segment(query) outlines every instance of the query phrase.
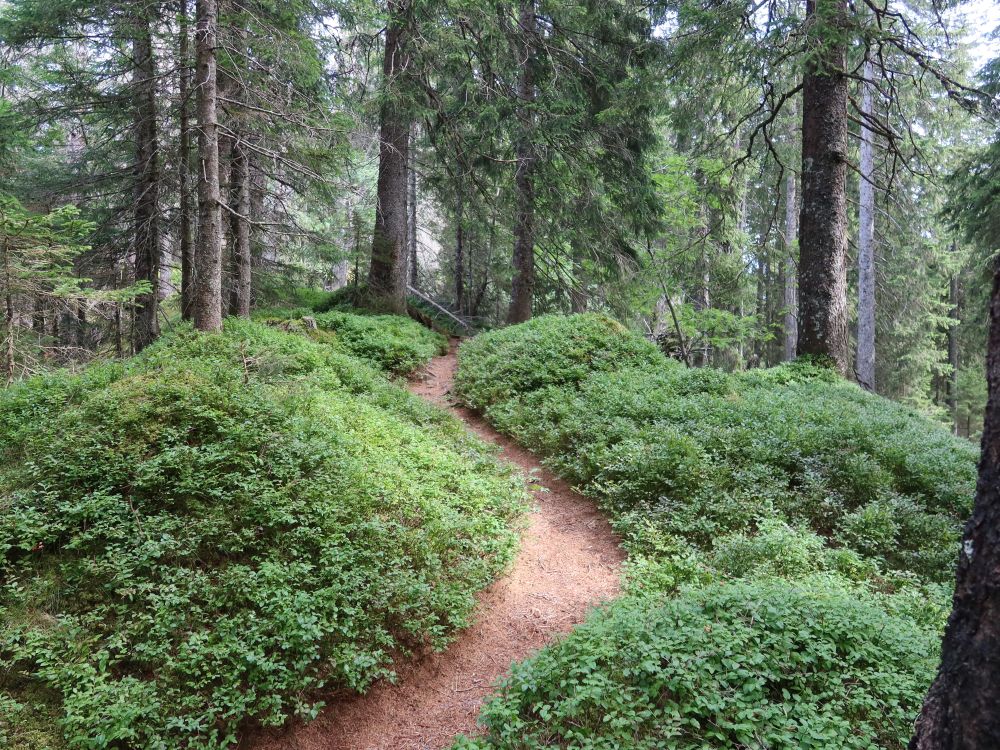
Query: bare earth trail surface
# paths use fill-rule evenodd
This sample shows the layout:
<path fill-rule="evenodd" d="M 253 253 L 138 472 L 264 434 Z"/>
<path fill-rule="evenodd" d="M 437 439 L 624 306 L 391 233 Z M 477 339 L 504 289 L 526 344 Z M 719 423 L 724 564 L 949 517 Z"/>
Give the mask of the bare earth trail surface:
<path fill-rule="evenodd" d="M 475 734 L 477 715 L 493 684 L 507 672 L 512 662 L 524 658 L 581 622 L 592 607 L 618 594 L 620 566 L 623 558 L 616 536 L 595 506 L 540 466 L 538 459 L 489 427 L 478 415 L 450 404 L 449 395 L 457 363 L 454 345 L 450 354 L 432 360 L 422 375 L 411 383 L 410 390 L 416 394 L 449 409 L 483 440 L 502 446 L 502 457 L 534 477 L 534 510 L 528 517 L 519 553 L 509 573 L 481 593 L 473 626 L 460 633 L 457 640 L 443 652 L 398 665 L 398 684 L 378 683 L 367 694 L 332 702 L 313 723 L 294 726 L 279 734 L 255 738 L 255 750 L 436 750 L 449 747 L 458 733 Z"/>

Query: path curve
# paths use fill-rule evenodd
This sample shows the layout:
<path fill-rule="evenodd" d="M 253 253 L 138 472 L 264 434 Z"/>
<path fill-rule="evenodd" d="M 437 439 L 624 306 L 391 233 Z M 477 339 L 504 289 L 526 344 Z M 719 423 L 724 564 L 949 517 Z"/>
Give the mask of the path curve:
<path fill-rule="evenodd" d="M 534 476 L 534 511 L 529 514 L 519 553 L 510 571 L 480 594 L 474 623 L 444 652 L 398 665 L 398 684 L 378 683 L 366 694 L 331 703 L 310 725 L 296 724 L 278 734 L 256 738 L 255 750 L 439 750 L 450 747 L 456 734 L 476 732 L 476 717 L 493 684 L 508 671 L 510 664 L 535 652 L 553 638 L 580 623 L 593 606 L 618 594 L 620 569 L 624 557 L 615 534 L 594 505 L 542 467 L 534 456 L 491 428 L 475 413 L 453 405 L 448 398 L 457 364 L 456 341 L 447 355 L 435 358 L 410 385 L 410 391 L 450 410 L 484 440 L 502 446 L 501 457 Z"/>

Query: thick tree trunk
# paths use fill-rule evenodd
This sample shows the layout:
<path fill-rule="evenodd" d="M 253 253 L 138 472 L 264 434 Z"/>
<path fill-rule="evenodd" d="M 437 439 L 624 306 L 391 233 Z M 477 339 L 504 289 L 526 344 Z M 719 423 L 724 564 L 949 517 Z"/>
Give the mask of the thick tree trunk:
<path fill-rule="evenodd" d="M 197 0 L 197 26 L 196 30 L 197 70 L 196 83 L 199 132 L 198 145 L 198 193 L 199 215 L 197 240 L 194 259 L 194 293 L 192 301 L 192 315 L 195 327 L 203 331 L 219 331 L 222 326 L 222 231 L 219 174 L 219 140 L 217 114 L 217 65 L 216 56 L 218 21 L 218 0 Z"/>
<path fill-rule="evenodd" d="M 190 186 L 191 164 L 191 141 L 189 119 L 189 104 L 191 71 L 189 65 L 189 41 L 188 0 L 181 0 L 179 12 L 179 82 L 178 87 L 180 103 L 179 118 L 179 157 L 178 161 L 179 183 L 179 236 L 181 267 L 181 313 L 184 320 L 192 319 L 194 264 L 194 256 L 192 238 L 191 194 Z"/>
<path fill-rule="evenodd" d="M 148 18 L 136 17 L 133 22 L 132 52 L 134 59 L 133 87 L 135 94 L 134 126 L 136 175 L 133 211 L 133 234 L 136 281 L 148 281 L 152 289 L 137 298 L 133 348 L 138 352 L 154 341 L 159 334 L 158 315 L 158 295 L 161 249 L 159 225 L 158 191 L 160 179 L 156 114 L 156 71 Z"/>
<path fill-rule="evenodd" d="M 783 361 L 793 361 L 796 356 L 798 333 L 797 288 L 796 284 L 797 270 L 797 224 L 798 212 L 796 175 L 790 170 L 786 176 L 785 259 L 783 298 L 784 315 L 783 320 Z"/>
<path fill-rule="evenodd" d="M 239 136 L 234 144 L 231 177 L 234 213 L 231 216 L 231 233 L 233 237 L 233 265 L 230 307 L 230 314 L 243 317 L 250 317 L 252 279 L 251 222 L 251 177 L 249 151 L 243 137 Z"/>
<path fill-rule="evenodd" d="M 383 98 L 380 115 L 380 145 L 376 211 L 368 283 L 372 301 L 377 307 L 394 313 L 403 314 L 406 308 L 407 215 L 407 163 L 410 127 L 410 115 L 399 102 L 400 98 L 393 91 L 410 64 L 407 47 L 409 4 L 408 0 L 389 1 L 390 20 L 387 28 L 383 67 Z"/>
<path fill-rule="evenodd" d="M 454 274 L 455 306 L 460 313 L 464 311 L 465 303 L 464 272 L 465 268 L 464 247 L 464 205 L 463 184 L 459 181 L 456 193 L 455 263 Z"/>
<path fill-rule="evenodd" d="M 536 31 L 535 0 L 521 0 L 519 30 L 522 40 L 521 72 L 518 87 L 519 106 L 517 115 L 519 130 L 515 153 L 516 163 L 515 186 L 517 203 L 514 231 L 513 265 L 514 269 L 510 304 L 506 322 L 514 324 L 531 319 L 535 280 L 534 253 L 534 179 L 535 157 L 532 139 L 533 122 L 532 107 L 535 97 L 534 64 L 534 38 Z"/>
<path fill-rule="evenodd" d="M 846 208 L 848 79 L 845 74 L 846 44 L 843 27 L 847 11 L 847 0 L 807 0 L 807 14 L 811 30 L 811 55 L 803 79 L 802 169 L 802 200 L 799 235 L 799 324 L 797 354 L 828 356 L 842 374 L 847 374 L 850 365 L 847 317 L 846 281 L 847 220 Z"/>
<path fill-rule="evenodd" d="M 972 516 L 966 525 L 959 560 L 952 612 L 945 632 L 938 674 L 927 696 L 910 745 L 911 750 L 992 750 L 1000 747 L 1000 577 L 1000 273 L 995 273 L 990 304 L 990 328 L 987 352 L 988 401 L 984 421 L 976 498 Z"/>
<path fill-rule="evenodd" d="M 859 209 L 859 246 L 858 269 L 859 273 L 856 375 L 859 384 L 867 390 L 874 391 L 876 386 L 875 319 L 876 308 L 875 295 L 875 249 L 874 238 L 875 208 L 874 133 L 871 128 L 866 126 L 874 115 L 872 87 L 868 82 L 872 80 L 873 68 L 871 61 L 866 61 L 862 86 Z"/>

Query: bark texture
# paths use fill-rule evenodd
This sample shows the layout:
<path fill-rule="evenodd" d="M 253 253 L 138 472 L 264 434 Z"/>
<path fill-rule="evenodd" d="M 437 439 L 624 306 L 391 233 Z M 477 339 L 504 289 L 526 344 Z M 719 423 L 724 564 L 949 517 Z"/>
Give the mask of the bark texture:
<path fill-rule="evenodd" d="M 945 633 L 938 674 L 926 698 L 910 746 L 911 750 L 993 750 L 1000 747 L 1000 590 L 1000 273 L 995 273 L 990 304 L 990 328 L 987 352 L 988 401 L 985 413 L 976 497 L 973 513 L 965 528 L 952 610 Z"/>
<path fill-rule="evenodd" d="M 949 301 L 950 305 L 949 316 L 953 322 L 948 329 L 947 339 L 950 370 L 947 386 L 947 404 L 951 417 L 954 434 L 958 435 L 959 431 L 957 408 L 957 398 L 959 365 L 958 326 L 960 322 L 959 304 L 960 300 L 959 276 L 957 271 L 951 275 L 949 289 Z M 951 252 L 955 253 L 955 244 L 953 243 Z"/>
<path fill-rule="evenodd" d="M 219 174 L 219 132 L 217 115 L 218 81 L 216 54 L 218 22 L 218 0 L 196 0 L 197 25 L 196 32 L 197 66 L 196 84 L 199 133 L 198 144 L 198 194 L 199 216 L 197 240 L 194 259 L 194 293 L 192 301 L 192 315 L 195 327 L 203 331 L 219 331 L 222 326 L 222 231 Z"/>
<path fill-rule="evenodd" d="M 531 319 L 535 279 L 534 256 L 534 177 L 535 157 L 532 133 L 533 116 L 531 111 L 535 96 L 534 67 L 533 63 L 536 26 L 535 0 L 521 0 L 519 26 L 522 44 L 521 59 L 522 68 L 518 86 L 519 107 L 517 117 L 520 130 L 516 146 L 516 163 L 515 186 L 517 204 L 514 231 L 513 265 L 514 269 L 510 304 L 506 321 L 513 324 Z"/>
<path fill-rule="evenodd" d="M 135 147 L 135 194 L 133 206 L 133 234 L 136 281 L 148 281 L 152 289 L 137 298 L 133 334 L 135 352 L 141 351 L 159 336 L 158 313 L 158 296 L 161 250 L 159 224 L 159 184 L 160 178 L 156 115 L 156 70 L 148 19 L 140 16 L 133 20 L 132 54 L 134 59 L 133 88 L 135 95 L 134 123 Z"/>
<path fill-rule="evenodd" d="M 798 231 L 797 225 L 798 211 L 797 188 L 796 175 L 790 170 L 786 177 L 785 251 L 783 287 L 783 361 L 793 361 L 796 356 L 798 333 L 797 288 L 796 284 L 797 268 L 797 248 L 796 243 Z"/>
<path fill-rule="evenodd" d="M 407 165 L 411 117 L 393 90 L 408 70 L 409 3 L 403 0 L 388 3 L 391 16 L 386 32 L 383 72 L 383 100 L 380 113 L 380 144 L 376 212 L 368 284 L 373 303 L 378 307 L 402 315 L 406 308 L 407 222 Z"/>
<path fill-rule="evenodd" d="M 845 376 L 850 367 L 846 288 L 847 214 L 846 208 L 848 79 L 845 73 L 846 44 L 843 29 L 847 12 L 847 0 L 807 0 L 807 15 L 812 49 L 803 80 L 802 161 L 802 200 L 799 231 L 799 312 L 797 354 L 828 356 Z"/>
<path fill-rule="evenodd" d="M 192 235 L 191 193 L 190 185 L 191 165 L 191 144 L 189 106 L 191 70 L 189 66 L 190 51 L 189 46 L 188 0 L 181 0 L 179 11 L 179 77 L 178 90 L 180 102 L 179 117 L 179 235 L 181 270 L 181 313 L 184 320 L 192 319 L 194 262 Z"/>
<path fill-rule="evenodd" d="M 876 311 L 875 290 L 875 240 L 874 236 L 875 208 L 874 132 L 867 125 L 874 116 L 872 86 L 867 82 L 872 80 L 873 68 L 871 61 L 866 61 L 862 86 L 859 207 L 858 310 L 857 352 L 855 370 L 858 383 L 867 390 L 874 391 L 876 386 L 875 319 Z"/>

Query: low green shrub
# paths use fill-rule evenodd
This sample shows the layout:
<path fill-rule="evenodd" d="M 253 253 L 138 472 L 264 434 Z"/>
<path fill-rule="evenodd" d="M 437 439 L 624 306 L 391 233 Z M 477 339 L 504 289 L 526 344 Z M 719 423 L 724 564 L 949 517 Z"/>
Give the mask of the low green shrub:
<path fill-rule="evenodd" d="M 617 369 L 631 364 L 657 366 L 667 362 L 654 345 L 630 333 L 618 322 L 600 314 L 585 314 L 570 317 L 554 315 L 539 317 L 521 325 L 488 332 L 468 341 L 460 351 L 461 364 L 456 375 L 456 388 L 471 406 L 482 409 L 546 386 L 563 386 L 578 383 L 594 372 Z"/>
<path fill-rule="evenodd" d="M 291 332 L 297 333 L 365 360 L 394 375 L 408 375 L 423 366 L 433 357 L 448 352 L 448 343 L 446 338 L 407 317 L 391 315 L 377 315 L 337 310 L 316 314 L 308 308 L 264 309 L 254 319 Z M 305 322 L 305 318 L 311 318 L 315 328 Z"/>
<path fill-rule="evenodd" d="M 675 750 L 766 748 L 774 750 L 904 748 L 937 662 L 938 633 L 903 613 L 887 613 L 879 600 L 821 577 L 792 582 L 776 579 L 685 588 L 677 597 L 627 597 L 604 609 L 562 641 L 515 667 L 481 717 L 486 736 L 460 739 L 456 746 L 465 750 L 532 750 L 557 747 L 584 750 L 668 748 Z"/>
<path fill-rule="evenodd" d="M 628 552 L 624 595 L 561 641 L 516 667 L 481 715 L 487 734 L 459 740 L 455 748 L 482 750 L 696 748 L 904 748 L 933 673 L 941 631 L 947 618 L 961 523 L 971 510 L 977 449 L 907 408 L 864 392 L 821 365 L 801 362 L 738 374 L 684 367 L 646 349 L 643 340 L 594 316 L 546 318 L 479 337 L 460 349 L 457 393 L 500 429 L 543 456 L 547 464 L 605 507 Z"/>
<path fill-rule="evenodd" d="M 473 340 L 461 347 L 457 391 L 468 404 L 481 409 L 496 426 L 546 457 L 550 466 L 608 508 L 619 531 L 630 541 L 651 524 L 708 552 L 719 538 L 736 533 L 752 536 L 762 520 L 773 518 L 810 529 L 831 545 L 848 549 L 882 570 L 911 571 L 928 580 L 951 581 L 961 523 L 970 511 L 975 479 L 976 448 L 908 409 L 836 378 L 826 368 L 800 363 L 740 374 L 686 368 L 654 353 L 645 358 L 643 339 L 609 325 L 602 331 L 595 315 L 540 319 Z M 579 325 L 583 346 L 570 334 Z"/>
<path fill-rule="evenodd" d="M 320 690 L 362 689 L 391 672 L 393 654 L 446 644 L 468 621 L 476 593 L 505 568 L 513 554 L 524 493 L 516 479 L 453 419 L 393 385 L 368 364 L 333 347 L 252 322 L 230 321 L 221 335 L 200 335 L 183 326 L 129 363 L 93 366 L 79 375 L 59 373 L 25 382 L 0 394 L 0 700 L 34 712 L 24 695 L 45 694 L 71 748 L 219 748 L 231 746 L 241 723 L 279 725 L 291 715 L 312 716 Z"/>

